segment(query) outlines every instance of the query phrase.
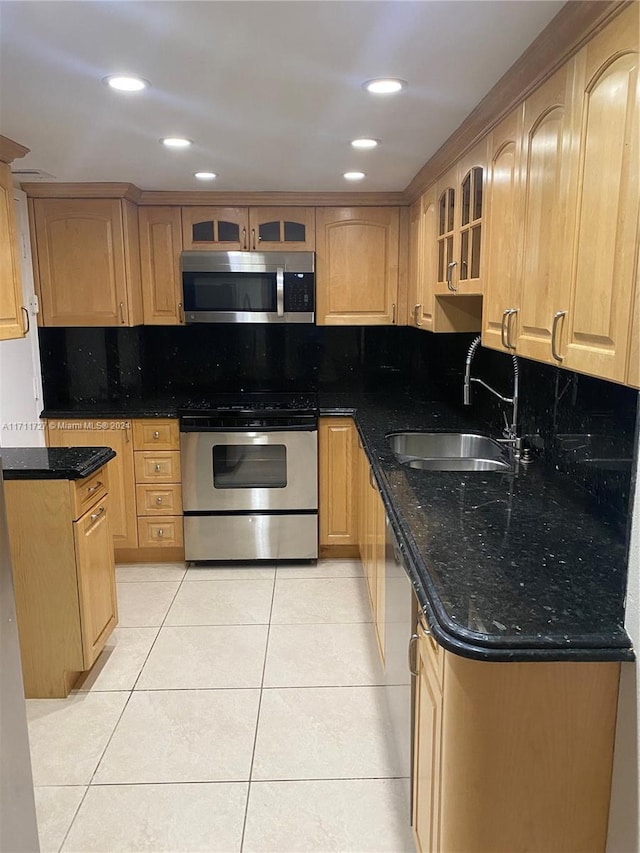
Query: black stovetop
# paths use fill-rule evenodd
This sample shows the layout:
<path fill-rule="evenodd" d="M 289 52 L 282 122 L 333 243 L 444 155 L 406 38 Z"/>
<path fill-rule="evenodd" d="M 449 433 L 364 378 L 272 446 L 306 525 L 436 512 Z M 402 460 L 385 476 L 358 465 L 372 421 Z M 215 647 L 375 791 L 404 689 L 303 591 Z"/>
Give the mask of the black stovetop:
<path fill-rule="evenodd" d="M 179 416 L 238 413 L 247 414 L 270 412 L 316 413 L 318 408 L 317 395 L 309 394 L 274 392 L 242 392 L 237 394 L 213 394 L 209 396 L 190 400 L 178 409 Z"/>

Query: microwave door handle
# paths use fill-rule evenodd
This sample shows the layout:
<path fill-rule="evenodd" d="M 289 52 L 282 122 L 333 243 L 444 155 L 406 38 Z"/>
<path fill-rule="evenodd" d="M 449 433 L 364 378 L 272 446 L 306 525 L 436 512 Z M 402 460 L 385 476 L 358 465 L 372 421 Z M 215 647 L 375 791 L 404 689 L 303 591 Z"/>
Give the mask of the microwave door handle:
<path fill-rule="evenodd" d="M 276 271 L 276 288 L 277 310 L 277 317 L 284 317 L 284 268 L 278 267 Z"/>

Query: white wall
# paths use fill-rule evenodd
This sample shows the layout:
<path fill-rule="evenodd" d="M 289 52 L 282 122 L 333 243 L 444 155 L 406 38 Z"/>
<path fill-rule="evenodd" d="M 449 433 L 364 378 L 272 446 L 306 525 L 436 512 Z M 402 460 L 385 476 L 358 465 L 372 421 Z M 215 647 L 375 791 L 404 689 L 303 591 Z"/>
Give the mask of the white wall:
<path fill-rule="evenodd" d="M 640 696 L 638 672 L 638 663 L 622 664 L 612 794 L 607 853 L 638 853 L 640 849 Z M 628 587 L 625 624 L 637 654 L 640 658 L 640 476 L 637 470 L 629 564 Z"/>

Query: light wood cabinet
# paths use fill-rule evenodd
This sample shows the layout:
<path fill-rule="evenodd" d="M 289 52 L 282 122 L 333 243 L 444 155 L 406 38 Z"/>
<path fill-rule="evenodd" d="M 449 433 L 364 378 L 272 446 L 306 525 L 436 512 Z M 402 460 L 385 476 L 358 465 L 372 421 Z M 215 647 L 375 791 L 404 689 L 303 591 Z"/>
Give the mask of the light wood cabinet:
<path fill-rule="evenodd" d="M 183 250 L 249 250 L 249 228 L 248 207 L 205 207 L 205 206 L 182 207 Z"/>
<path fill-rule="evenodd" d="M 434 332 L 434 294 L 437 269 L 437 235 L 436 190 L 435 184 L 422 195 L 420 199 L 411 206 L 409 216 L 409 294 L 408 302 L 409 312 L 408 325 Z"/>
<path fill-rule="evenodd" d="M 386 569 L 385 554 L 385 532 L 386 512 L 364 449 L 360 447 L 358 458 L 358 543 L 370 600 L 372 615 L 382 663 L 385 659 L 385 573 Z"/>
<path fill-rule="evenodd" d="M 140 551 L 135 559 L 141 560 L 145 558 L 145 553 L 157 560 L 183 559 L 184 553 L 183 523 L 178 420 L 173 419 L 135 419 L 133 426 L 133 433 L 138 544 Z"/>
<path fill-rule="evenodd" d="M 34 229 L 34 252 L 41 303 L 41 323 L 46 326 L 132 326 L 142 323 L 142 297 L 141 293 L 138 219 L 135 205 L 123 199 L 93 199 L 37 198 L 32 200 Z"/>
<path fill-rule="evenodd" d="M 122 420 L 76 420 L 72 421 L 51 419 L 47 423 L 47 444 L 52 447 L 61 446 L 109 446 L 116 452 L 116 457 L 110 462 L 110 489 L 112 502 L 110 526 L 113 538 L 113 546 L 117 549 L 138 547 L 135 490 L 134 457 L 130 422 Z"/>
<path fill-rule="evenodd" d="M 633 303 L 639 233 L 638 222 L 640 207 L 640 90 L 638 78 L 639 7 L 635 2 L 584 47 L 576 59 L 580 81 L 576 105 L 582 107 L 579 155 L 579 190 L 572 214 L 576 223 L 573 251 L 573 263 L 570 281 L 571 300 L 560 306 L 567 316 L 560 321 L 566 325 L 559 348 L 563 367 L 624 383 L 631 332 L 630 321 Z"/>
<path fill-rule="evenodd" d="M 298 207 L 251 207 L 249 211 L 249 231 L 250 241 L 249 248 L 253 251 L 313 251 L 315 247 L 315 209 Z"/>
<path fill-rule="evenodd" d="M 486 285 L 483 306 L 482 342 L 484 346 L 504 350 L 515 348 L 515 332 L 512 323 L 520 299 L 520 282 L 519 271 L 522 211 L 522 196 L 519 183 L 520 150 L 522 138 L 522 107 L 507 116 L 490 134 L 488 143 L 486 253 Z"/>
<path fill-rule="evenodd" d="M 141 276 L 143 304 L 143 322 L 147 325 L 178 325 L 184 323 L 184 319 L 180 257 L 182 250 L 182 235 L 181 212 L 180 207 L 148 206 L 139 208 L 138 212 L 140 235 Z"/>
<path fill-rule="evenodd" d="M 117 607 L 114 559 L 109 522 L 111 509 L 109 495 L 103 492 L 81 516 L 77 515 L 77 495 L 84 481 L 46 480 L 14 480 L 5 483 L 8 528 L 13 568 L 17 619 L 20 641 L 25 693 L 28 698 L 61 698 L 67 696 L 80 674 L 91 668 L 117 622 Z M 108 483 L 108 470 L 104 467 L 95 476 L 103 485 Z"/>
<path fill-rule="evenodd" d="M 639 267 L 640 257 L 636 262 L 636 282 L 634 303 L 632 309 L 631 328 L 627 374 L 627 384 L 636 388 L 640 388 L 640 265 Z M 638 251 L 640 254 L 640 241 Z"/>
<path fill-rule="evenodd" d="M 394 207 L 384 208 L 316 208 L 316 254 L 317 323 L 321 325 L 387 325 L 397 323 L 399 245 L 399 209 Z"/>
<path fill-rule="evenodd" d="M 342 417 L 325 417 L 320 419 L 318 433 L 319 477 L 319 543 L 321 547 L 336 546 L 355 546 L 358 540 L 357 521 L 357 432 L 353 419 Z"/>
<path fill-rule="evenodd" d="M 185 250 L 197 250 L 284 251 L 313 251 L 315 244 L 315 209 L 300 207 L 193 207 L 182 207 L 183 242 Z"/>
<path fill-rule="evenodd" d="M 0 340 L 13 339 L 25 336 L 25 327 L 21 307 L 23 302 L 19 253 L 14 199 L 10 165 L 0 161 Z"/>
<path fill-rule="evenodd" d="M 419 853 L 458 851 L 473 853 L 522 850 L 541 851 L 601 851 L 605 849 L 620 665 L 616 663 L 534 662 L 491 663 L 466 659 L 440 648 L 421 625 L 418 629 L 418 674 L 416 683 L 414 725 L 414 835 Z"/>

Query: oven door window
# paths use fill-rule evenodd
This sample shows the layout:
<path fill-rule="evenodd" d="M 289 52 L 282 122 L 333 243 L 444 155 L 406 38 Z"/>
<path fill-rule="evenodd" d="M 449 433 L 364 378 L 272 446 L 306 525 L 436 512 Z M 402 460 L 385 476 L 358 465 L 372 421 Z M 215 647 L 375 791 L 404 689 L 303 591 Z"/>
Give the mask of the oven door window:
<path fill-rule="evenodd" d="M 287 487 L 287 469 L 286 446 L 282 444 L 256 445 L 252 444 L 243 445 L 231 444 L 214 445 L 212 450 L 213 462 L 213 480 L 215 489 L 278 489 Z"/>
<path fill-rule="evenodd" d="M 276 286 L 276 273 L 242 273 L 218 272 L 196 273 L 184 272 L 183 276 L 184 298 L 184 307 L 186 311 L 237 312 L 273 312 L 277 311 Z"/>

